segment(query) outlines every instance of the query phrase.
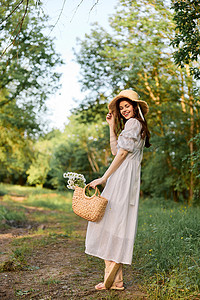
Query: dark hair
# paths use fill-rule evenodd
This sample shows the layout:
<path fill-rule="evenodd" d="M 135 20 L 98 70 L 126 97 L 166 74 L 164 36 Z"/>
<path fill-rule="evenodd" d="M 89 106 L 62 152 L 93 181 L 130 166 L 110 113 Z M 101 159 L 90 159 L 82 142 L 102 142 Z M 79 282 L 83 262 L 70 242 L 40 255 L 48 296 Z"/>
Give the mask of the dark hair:
<path fill-rule="evenodd" d="M 114 130 L 117 136 L 124 128 L 125 124 L 127 120 L 121 115 L 119 107 L 121 101 L 126 101 L 134 108 L 135 114 L 134 118 L 135 118 L 140 122 L 142 126 L 141 133 L 141 138 L 144 139 L 145 139 L 145 147 L 148 148 L 151 146 L 150 141 L 150 133 L 148 129 L 147 121 L 146 120 L 144 116 L 144 120 L 142 119 L 138 109 L 137 102 L 129 100 L 128 98 L 120 98 L 116 103 L 115 125 L 115 126 Z M 145 138 L 146 136 L 146 140 Z"/>

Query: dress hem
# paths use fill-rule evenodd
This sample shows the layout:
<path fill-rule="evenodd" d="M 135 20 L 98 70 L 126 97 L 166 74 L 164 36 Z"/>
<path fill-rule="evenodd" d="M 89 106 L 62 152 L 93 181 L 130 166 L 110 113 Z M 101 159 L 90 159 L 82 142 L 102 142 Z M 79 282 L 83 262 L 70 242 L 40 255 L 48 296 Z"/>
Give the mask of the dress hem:
<path fill-rule="evenodd" d="M 111 258 L 106 258 L 102 256 L 96 254 L 90 253 L 89 252 L 85 250 L 85 253 L 89 255 L 91 255 L 97 257 L 101 259 L 112 261 L 116 262 L 117 263 L 126 264 L 131 265 L 132 263 L 131 261 L 131 263 L 123 261 L 119 261 L 115 259 Z"/>

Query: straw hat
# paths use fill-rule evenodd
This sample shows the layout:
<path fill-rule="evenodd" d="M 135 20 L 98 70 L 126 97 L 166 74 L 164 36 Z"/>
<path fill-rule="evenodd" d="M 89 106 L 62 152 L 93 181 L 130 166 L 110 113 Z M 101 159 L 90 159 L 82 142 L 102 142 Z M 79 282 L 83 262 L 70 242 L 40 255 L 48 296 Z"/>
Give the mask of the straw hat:
<path fill-rule="evenodd" d="M 108 109 L 112 111 L 113 113 L 116 109 L 116 105 L 117 101 L 118 100 L 122 98 L 126 98 L 130 100 L 138 103 L 142 111 L 143 115 L 146 115 L 148 113 L 149 109 L 147 102 L 143 101 L 144 100 L 139 100 L 139 96 L 138 95 L 135 91 L 131 90 L 123 90 L 115 97 L 114 97 L 108 105 Z"/>

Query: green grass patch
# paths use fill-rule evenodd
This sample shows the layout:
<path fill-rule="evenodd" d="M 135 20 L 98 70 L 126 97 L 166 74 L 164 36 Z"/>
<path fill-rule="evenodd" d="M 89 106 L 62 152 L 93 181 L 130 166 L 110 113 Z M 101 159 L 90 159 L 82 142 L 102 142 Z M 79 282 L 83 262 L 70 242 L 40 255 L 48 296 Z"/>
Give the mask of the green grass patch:
<path fill-rule="evenodd" d="M 20 226 L 20 224 L 22 224 L 27 221 L 26 215 L 25 214 L 23 210 L 23 209 L 19 211 L 13 208 L 9 208 L 0 205 L 0 226 L 5 224 L 10 225 L 15 224 L 15 226 Z"/>
<path fill-rule="evenodd" d="M 37 248 L 51 244 L 55 243 L 59 237 L 63 239 L 63 238 L 67 238 L 68 236 L 64 234 L 58 234 L 54 233 L 48 234 L 50 233 L 43 233 L 45 232 L 41 230 L 34 232 L 35 236 L 36 237 L 30 236 L 29 238 L 29 236 L 21 238 L 16 238 L 18 239 L 13 240 L 12 245 L 17 247 L 15 251 L 13 251 L 14 255 L 17 256 L 24 256 L 29 255 Z"/>
<path fill-rule="evenodd" d="M 32 294 L 32 292 L 36 291 L 35 290 L 31 288 L 32 289 L 26 290 L 16 290 L 15 295 L 15 296 L 19 297 L 26 296 Z"/>
<path fill-rule="evenodd" d="M 26 258 L 27 253 L 27 249 L 21 248 L 17 248 L 11 252 L 13 253 L 11 254 L 9 259 L 0 265 L 0 272 L 6 272 L 10 271 L 23 270 L 27 269 L 28 265 Z"/>
<path fill-rule="evenodd" d="M 47 194 L 52 193 L 52 190 L 47 189 L 40 187 L 34 187 L 24 186 L 8 184 L 0 183 L 0 195 L 11 194 L 16 195 L 20 195 L 22 196 L 32 194 L 36 195 L 39 194 Z"/>
<path fill-rule="evenodd" d="M 195 295 L 199 292 L 200 282 L 200 261 L 199 257 L 200 241 L 200 224 L 199 219 L 200 211 L 200 207 L 190 208 L 175 203 L 158 200 L 147 199 L 140 202 L 138 232 L 134 250 L 134 255 L 133 259 L 134 265 L 143 275 L 148 287 L 148 291 L 150 295 L 157 295 L 156 297 L 164 299 L 177 299 L 191 294 Z"/>
<path fill-rule="evenodd" d="M 55 279 L 50 277 L 50 278 L 46 280 L 42 279 L 41 283 L 44 285 L 48 285 L 49 286 L 53 284 L 58 284 L 62 281 L 58 280 Z"/>
<path fill-rule="evenodd" d="M 70 193 L 66 193 L 66 195 L 58 194 L 53 193 L 48 195 L 49 194 L 35 195 L 29 195 L 28 199 L 25 202 L 26 205 L 32 205 L 32 206 L 44 208 L 52 210 L 59 210 L 65 212 L 72 212 L 71 197 L 72 196 L 68 194 Z"/>

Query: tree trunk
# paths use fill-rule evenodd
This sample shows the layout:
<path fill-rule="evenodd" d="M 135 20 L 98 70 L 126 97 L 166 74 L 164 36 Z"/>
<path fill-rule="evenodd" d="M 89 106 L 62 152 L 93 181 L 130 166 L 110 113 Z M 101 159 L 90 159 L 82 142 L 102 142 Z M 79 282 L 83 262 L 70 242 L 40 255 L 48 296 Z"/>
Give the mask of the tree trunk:
<path fill-rule="evenodd" d="M 93 161 L 93 165 L 95 166 L 96 170 L 96 172 L 99 172 L 99 167 L 95 159 L 94 153 L 92 151 L 91 153 L 91 157 Z"/>
<path fill-rule="evenodd" d="M 99 171 L 99 167 L 95 160 L 94 154 L 91 152 L 92 153 L 88 153 L 88 160 L 93 171 L 93 172 L 98 173 Z"/>
<path fill-rule="evenodd" d="M 190 75 L 189 66 L 190 65 L 186 65 L 186 71 L 188 79 L 188 88 L 189 104 L 190 110 L 189 108 L 190 116 L 190 127 L 189 140 L 190 138 L 189 144 L 190 154 L 191 156 L 194 150 L 194 144 L 193 140 L 191 140 L 194 136 L 194 111 L 193 106 L 194 100 L 193 102 L 192 87 L 192 80 Z M 189 194 L 188 205 L 191 206 L 192 204 L 193 195 L 194 187 L 193 173 L 192 171 L 193 165 L 193 161 L 191 158 L 190 163 L 190 170 L 191 168 L 190 175 L 190 179 Z"/>
<path fill-rule="evenodd" d="M 174 202 L 179 202 L 178 194 L 177 190 L 173 190 L 173 198 Z"/>
<path fill-rule="evenodd" d="M 91 157 L 90 156 L 88 152 L 88 160 L 92 169 L 92 171 L 96 173 L 96 170 Z"/>
<path fill-rule="evenodd" d="M 154 101 L 158 108 L 157 111 L 158 123 L 159 121 L 161 134 L 163 137 L 164 133 L 164 128 L 162 120 L 162 114 L 159 108 L 160 106 L 159 86 L 159 79 L 157 70 L 155 70 L 155 74 L 154 77 L 157 89 L 158 90 L 154 93 L 150 85 L 149 85 L 147 73 L 144 73 L 144 76 L 140 75 L 139 75 L 144 81 L 145 86 L 149 94 L 150 98 Z"/>
<path fill-rule="evenodd" d="M 185 114 L 186 112 L 185 97 L 184 94 L 184 82 L 183 73 L 181 69 L 180 68 L 181 82 L 181 104 L 182 110 Z"/>

